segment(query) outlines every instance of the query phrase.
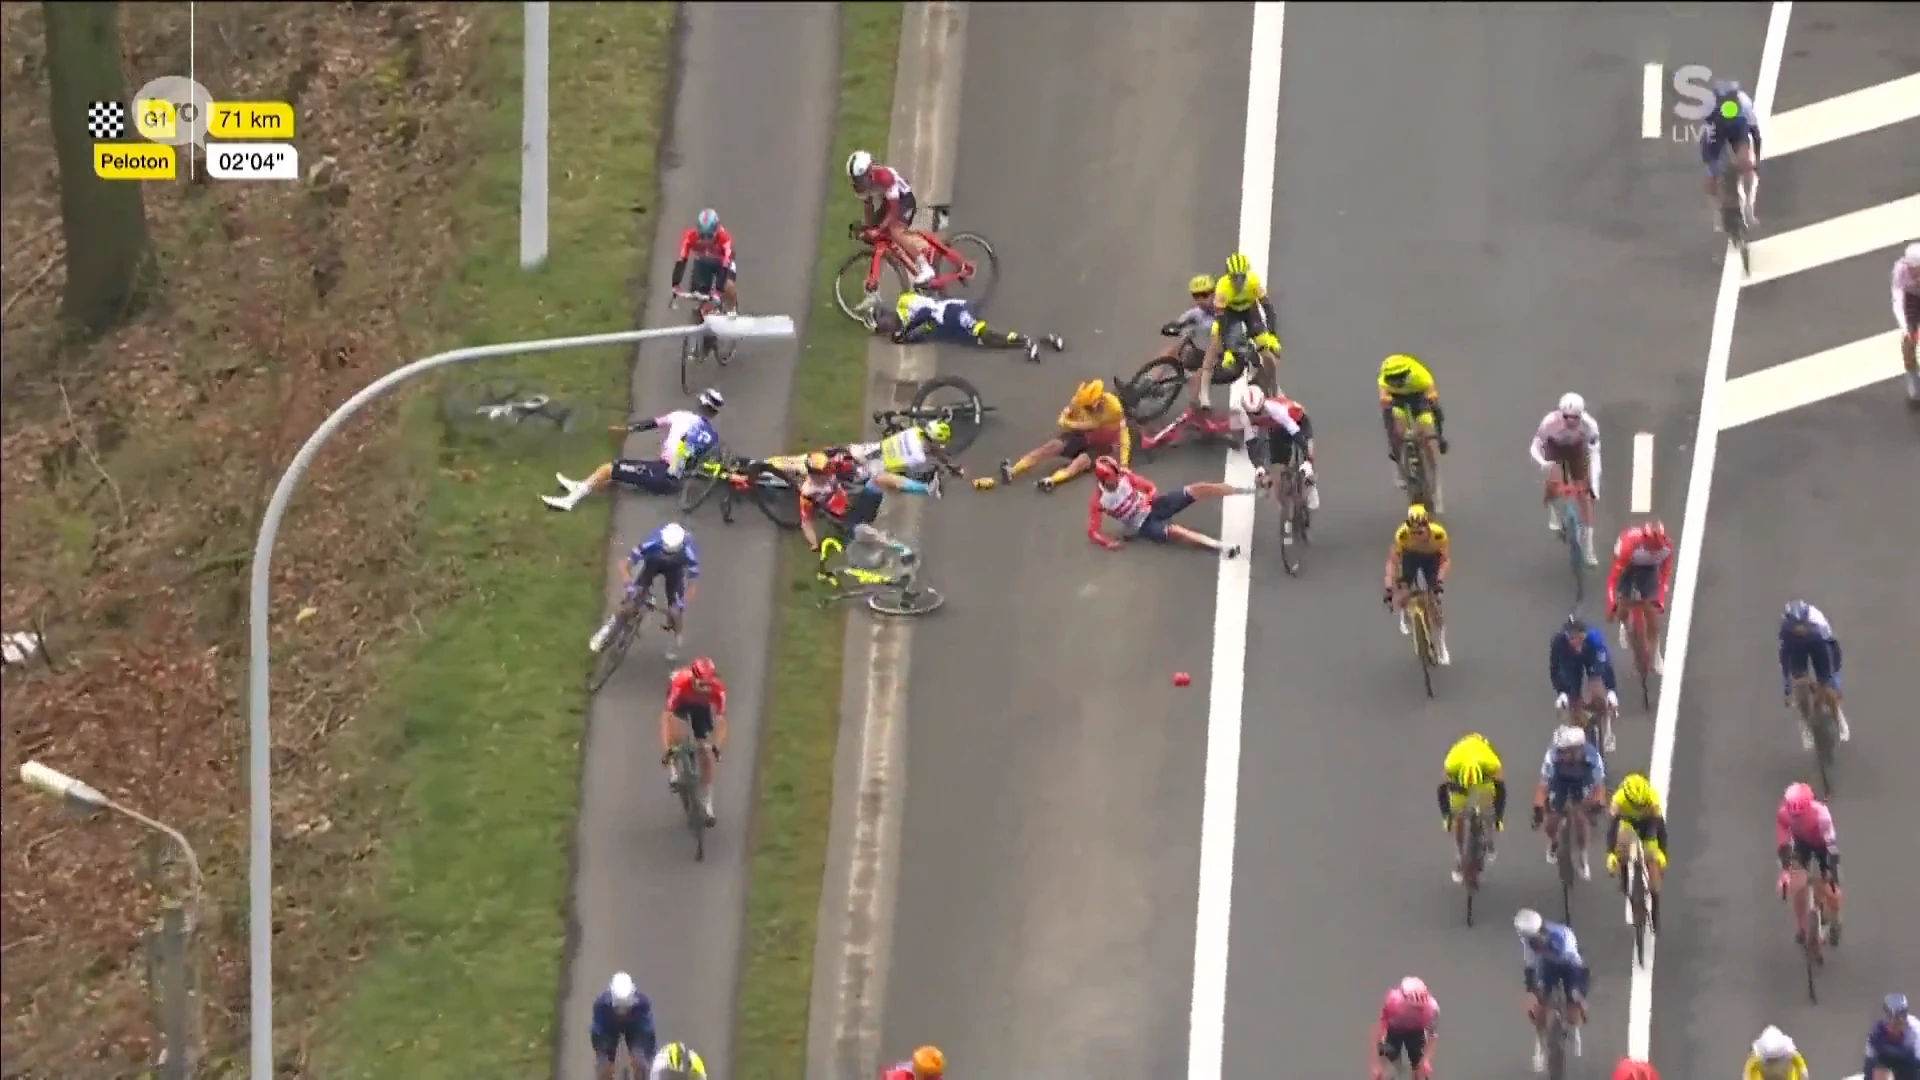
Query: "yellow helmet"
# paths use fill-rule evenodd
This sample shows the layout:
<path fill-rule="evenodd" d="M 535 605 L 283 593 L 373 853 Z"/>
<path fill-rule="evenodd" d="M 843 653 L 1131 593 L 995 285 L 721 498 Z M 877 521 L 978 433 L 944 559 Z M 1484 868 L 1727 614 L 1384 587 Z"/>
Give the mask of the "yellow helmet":
<path fill-rule="evenodd" d="M 1631 774 L 1622 781 L 1619 792 L 1626 801 L 1637 806 L 1648 806 L 1654 801 L 1652 789 L 1645 777 L 1639 774 Z"/>
<path fill-rule="evenodd" d="M 1212 275 L 1203 273 L 1196 275 L 1190 279 L 1189 292 L 1191 296 L 1209 295 L 1214 292 L 1216 283 Z"/>
<path fill-rule="evenodd" d="M 1405 354 L 1396 354 L 1386 358 L 1381 369 L 1381 377 L 1390 384 L 1397 384 L 1403 382 L 1410 376 L 1417 361 L 1412 356 Z"/>
<path fill-rule="evenodd" d="M 1106 394 L 1106 388 L 1103 380 L 1096 379 L 1081 384 L 1072 397 L 1072 406 L 1081 409 L 1091 409 L 1099 404 Z"/>
<path fill-rule="evenodd" d="M 912 1065 L 917 1080 L 941 1080 L 944 1074 L 945 1064 L 944 1054 L 935 1046 L 927 1045 L 916 1049 L 912 1057 Z"/>
<path fill-rule="evenodd" d="M 1468 763 L 1460 769 L 1459 782 L 1463 788 L 1471 788 L 1481 785 L 1485 780 L 1485 775 L 1482 766 L 1476 763 Z"/>
<path fill-rule="evenodd" d="M 830 466 L 830 459 L 826 453 L 817 451 L 807 454 L 805 461 L 805 468 L 809 473 L 818 474 L 826 473 Z"/>
<path fill-rule="evenodd" d="M 1429 524 L 1431 520 L 1429 512 L 1423 504 L 1416 503 L 1409 506 L 1407 510 L 1405 520 L 1408 525 L 1417 526 L 1423 526 Z"/>
<path fill-rule="evenodd" d="M 1231 276 L 1244 276 L 1250 272 L 1250 262 L 1246 255 L 1238 252 L 1229 255 L 1225 264 L 1226 273 Z"/>

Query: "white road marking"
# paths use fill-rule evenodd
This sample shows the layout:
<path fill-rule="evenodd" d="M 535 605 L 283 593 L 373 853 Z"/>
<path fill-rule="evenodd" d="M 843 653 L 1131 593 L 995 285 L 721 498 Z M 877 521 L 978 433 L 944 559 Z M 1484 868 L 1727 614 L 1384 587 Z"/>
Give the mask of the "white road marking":
<path fill-rule="evenodd" d="M 1223 1051 L 1245 661 L 1255 499 L 1230 496 L 1223 501 L 1221 541 L 1242 548 L 1239 559 L 1221 561 L 1218 574 L 1210 684 L 1190 1023 L 1188 1080 L 1222 1080 Z M 1269 267 L 1285 3 L 1260 1 L 1253 9 L 1238 248 L 1260 273 Z M 1227 454 L 1224 478 L 1229 485 L 1251 485 L 1254 471 L 1245 451 L 1233 450 Z"/>
<path fill-rule="evenodd" d="M 1643 95 L 1641 129 L 1643 139 L 1658 140 L 1664 136 L 1663 112 L 1664 98 L 1664 64 L 1657 62 L 1648 62 L 1643 68 Z"/>
<path fill-rule="evenodd" d="M 1703 383 L 1698 424 L 1676 558 L 1675 586 L 1668 624 L 1662 687 L 1657 709 L 1648 778 L 1672 817 L 1675 796 L 1670 786 L 1677 721 L 1698 584 L 1710 490 L 1716 457 L 1734 320 L 1741 290 L 1741 261 L 1728 246 L 1716 304 Z M 1631 1056 L 1646 1060 L 1650 1053 L 1653 995 L 1652 978 L 1657 941 L 1650 930 L 1646 942 L 1646 963 L 1632 969 L 1627 1050 Z M 1753 98 L 1759 115 L 1769 115 L 1778 84 L 1792 2 L 1785 0 L 1772 4 Z"/>
<path fill-rule="evenodd" d="M 1817 402 L 1899 376 L 1903 370 L 1899 354 L 1900 331 L 1893 330 L 1728 381 L 1720 425 L 1722 431 Z"/>
<path fill-rule="evenodd" d="M 1920 72 L 1795 109 L 1770 118 L 1764 127 L 1762 148 L 1765 160 L 1772 161 L 1782 156 L 1920 117 Z"/>
<path fill-rule="evenodd" d="M 1883 249 L 1893 249 L 1920 235 L 1920 195 L 1912 195 L 1783 233 L 1754 240 L 1750 247 L 1753 269 L 1744 284 L 1750 286 Z"/>
<path fill-rule="evenodd" d="M 1634 437 L 1631 482 L 1630 512 L 1637 515 L 1649 514 L 1652 508 L 1654 443 L 1654 435 L 1649 432 L 1639 432 Z"/>

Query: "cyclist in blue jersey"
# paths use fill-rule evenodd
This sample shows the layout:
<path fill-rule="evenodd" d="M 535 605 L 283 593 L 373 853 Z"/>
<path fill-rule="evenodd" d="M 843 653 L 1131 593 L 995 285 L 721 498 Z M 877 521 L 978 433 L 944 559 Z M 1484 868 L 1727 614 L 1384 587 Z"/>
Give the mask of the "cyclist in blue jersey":
<path fill-rule="evenodd" d="M 589 649 L 596 654 L 605 646 L 622 612 L 632 614 L 635 605 L 647 599 L 656 578 L 662 582 L 666 603 L 666 626 L 673 638 L 667 659 L 675 659 L 683 642 L 683 615 L 700 571 L 699 557 L 690 532 L 678 523 L 669 522 L 632 550 L 621 566 L 622 582 L 626 587 L 622 603 L 590 640 Z"/>
<path fill-rule="evenodd" d="M 1869 1032 L 1866 1042 L 1862 1074 L 1864 1080 L 1920 1080 L 1920 1020 L 1911 1013 L 1906 995 L 1893 993 L 1884 997 L 1882 1017 Z"/>
<path fill-rule="evenodd" d="M 698 396 L 698 410 L 675 410 L 655 417 L 611 428 L 615 432 L 635 433 L 663 429 L 666 433 L 656 458 L 617 458 L 598 467 L 585 481 L 575 481 L 560 473 L 555 476 L 567 494 L 560 496 L 541 496 L 542 502 L 555 511 L 571 511 L 583 500 L 612 483 L 648 494 L 667 495 L 678 493 L 688 472 L 701 460 L 718 449 L 720 438 L 713 422 L 725 404 L 719 391 L 709 388 Z"/>
<path fill-rule="evenodd" d="M 975 317 L 966 299 L 931 297 L 909 291 L 900 295 L 893 312 L 878 314 L 873 323 L 874 333 L 887 335 L 897 344 L 935 343 L 971 345 L 994 349 L 1017 349 L 1025 352 L 1029 361 L 1037 361 L 1042 343 L 1055 351 L 1064 351 L 1064 341 L 1059 335 L 1050 334 L 1032 337 L 1017 332 L 992 330 L 986 321 Z"/>
<path fill-rule="evenodd" d="M 1570 614 L 1550 642 L 1549 677 L 1556 694 L 1555 709 L 1566 711 L 1570 722 L 1580 724 L 1583 711 L 1604 708 L 1618 709 L 1617 682 L 1604 634 L 1598 627 L 1590 627 L 1576 614 Z M 1614 751 L 1614 737 L 1610 724 L 1606 726 L 1604 751 Z"/>
<path fill-rule="evenodd" d="M 626 972 L 616 972 L 607 988 L 596 997 L 592 1005 L 590 1036 L 596 1059 L 596 1080 L 612 1080 L 620 1046 L 624 1041 L 630 1060 L 641 1070 L 647 1069 L 657 1052 L 657 1035 L 650 1000 L 639 992 L 632 978 Z"/>
<path fill-rule="evenodd" d="M 1604 807 L 1607 799 L 1605 762 L 1600 753 L 1588 742 L 1584 730 L 1577 726 L 1567 725 L 1556 729 L 1551 747 L 1544 757 L 1532 807 L 1532 827 L 1537 830 L 1545 828 L 1547 839 L 1546 859 L 1551 864 L 1557 863 L 1559 854 L 1557 840 L 1560 822 L 1564 816 L 1572 814 L 1572 839 L 1576 846 L 1578 872 L 1583 880 L 1591 879 L 1588 854 L 1592 815 Z"/>
<path fill-rule="evenodd" d="M 1724 159 L 1731 157 L 1739 171 L 1738 176 L 1744 190 L 1744 208 L 1747 225 L 1751 228 L 1756 221 L 1757 173 L 1762 141 L 1759 123 L 1752 100 L 1735 81 L 1723 80 L 1713 85 L 1714 103 L 1700 135 L 1701 157 L 1707 169 L 1706 189 L 1713 218 L 1719 228 L 1719 194 L 1718 183 Z"/>
<path fill-rule="evenodd" d="M 1778 656 L 1781 674 L 1783 699 L 1791 704 L 1791 686 L 1794 676 L 1810 671 L 1821 689 L 1831 693 L 1839 737 L 1843 741 L 1850 739 L 1850 731 L 1842 708 L 1841 679 L 1842 654 L 1840 644 L 1828 619 L 1819 609 L 1801 599 L 1786 604 L 1779 628 Z M 1813 734 L 1801 723 L 1803 745 L 1810 751 L 1814 748 Z"/>
<path fill-rule="evenodd" d="M 1527 1012 L 1535 1030 L 1533 1070 L 1544 1073 L 1548 1064 L 1544 1039 L 1548 1015 L 1546 1005 L 1554 987 L 1563 989 L 1567 1003 L 1567 1019 L 1576 1056 L 1582 1051 L 1581 1031 L 1586 1019 L 1585 1003 L 1589 982 L 1589 970 L 1580 952 L 1576 936 L 1569 926 L 1545 921 L 1538 912 L 1523 908 L 1514 917 L 1514 927 L 1522 945 L 1524 982 L 1528 998 Z"/>

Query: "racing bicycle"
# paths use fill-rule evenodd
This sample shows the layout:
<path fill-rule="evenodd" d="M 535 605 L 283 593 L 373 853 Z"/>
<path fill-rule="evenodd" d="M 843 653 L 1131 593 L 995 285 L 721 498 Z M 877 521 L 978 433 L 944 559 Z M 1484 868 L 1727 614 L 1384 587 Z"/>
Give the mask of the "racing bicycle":
<path fill-rule="evenodd" d="M 635 595 L 637 591 L 629 587 L 627 595 L 623 598 L 616 614 L 614 627 L 587 677 L 586 687 L 589 693 L 597 693 L 619 668 L 631 646 L 641 637 L 646 614 L 656 611 L 657 607 L 649 590 L 648 594 Z M 663 625 L 671 632 L 674 628 L 675 615 L 670 611 L 665 617 Z"/>
<path fill-rule="evenodd" d="M 960 289 L 976 315 L 983 315 L 998 278 L 998 257 L 989 241 L 976 232 L 958 232 L 945 241 L 940 236 L 950 221 L 950 205 L 931 206 L 932 228 L 908 230 L 928 245 L 935 276 L 927 285 L 918 287 L 919 293 L 944 294 Z M 848 318 L 864 323 L 880 287 L 883 266 L 892 266 L 896 291 L 903 292 L 912 287 L 905 254 L 896 252 L 884 229 L 859 222 L 848 225 L 848 235 L 861 246 L 845 258 L 838 268 L 833 282 L 836 305 Z M 864 277 L 851 277 L 864 267 Z"/>
<path fill-rule="evenodd" d="M 1814 868 L 1806 868 L 1801 871 L 1801 881 L 1791 896 L 1791 907 L 1796 923 L 1796 938 L 1804 956 L 1809 1000 L 1817 1005 L 1816 969 L 1824 965 L 1824 947 L 1830 943 L 1837 943 L 1837 928 L 1830 923 L 1819 896 L 1819 887 L 1822 883 Z"/>
<path fill-rule="evenodd" d="M 1590 745 L 1600 748 L 1603 754 L 1613 753 L 1616 748 L 1615 722 L 1617 718 L 1617 709 L 1605 701 L 1597 703 L 1588 700 L 1584 685 L 1577 696 L 1569 694 L 1567 707 L 1559 712 L 1557 723 L 1570 726 L 1576 725 L 1582 728 Z"/>
<path fill-rule="evenodd" d="M 1652 631 L 1653 600 L 1636 596 L 1626 603 L 1623 618 L 1627 640 L 1642 693 L 1643 707 L 1651 711 L 1651 685 L 1654 650 L 1657 646 Z"/>
<path fill-rule="evenodd" d="M 945 448 L 951 456 L 961 454 L 977 440 L 987 415 L 996 411 L 995 407 L 984 403 L 978 387 L 959 375 L 942 375 L 918 383 L 906 408 L 873 412 L 872 421 L 886 437 L 912 427 L 935 421 L 946 421 L 953 430 Z"/>
<path fill-rule="evenodd" d="M 1620 862 L 1623 887 L 1626 895 L 1628 921 L 1633 930 L 1636 965 L 1646 966 L 1646 946 L 1647 936 L 1652 925 L 1652 899 L 1644 845 L 1637 830 L 1631 823 L 1623 821 L 1619 826 L 1625 837 L 1615 835 L 1612 849 L 1617 852 L 1624 843 L 1628 856 Z"/>
<path fill-rule="evenodd" d="M 1301 448 L 1290 441 L 1289 457 L 1284 463 L 1277 463 L 1270 468 L 1267 481 L 1279 509 L 1283 567 L 1290 576 L 1298 576 L 1301 569 L 1301 549 L 1308 545 L 1311 514 L 1307 504 L 1307 491 L 1301 475 Z"/>
<path fill-rule="evenodd" d="M 856 542 L 850 552 L 846 541 L 838 537 L 826 537 L 821 541 L 816 579 L 833 590 L 822 602 L 823 607 L 848 599 L 863 600 L 874 613 L 889 616 L 917 616 L 932 613 L 944 604 L 944 596 L 939 590 L 919 584 L 920 561 L 918 552 L 901 544 L 898 550 L 880 542 Z"/>
<path fill-rule="evenodd" d="M 1563 898 L 1563 918 L 1566 924 L 1571 925 L 1571 895 L 1577 879 L 1574 815 L 1590 813 L 1589 804 L 1584 800 L 1570 799 L 1566 801 L 1559 816 L 1554 836 L 1556 848 L 1556 867 Z"/>
<path fill-rule="evenodd" d="M 1574 582 L 1576 604 L 1584 598 L 1585 570 L 1585 555 L 1582 520 L 1580 510 L 1583 497 L 1583 486 L 1572 483 L 1565 464 L 1556 463 L 1552 511 L 1556 532 L 1565 545 Z"/>
<path fill-rule="evenodd" d="M 1804 670 L 1795 676 L 1792 685 L 1792 699 L 1798 710 L 1802 722 L 1813 737 L 1816 764 L 1823 797 L 1832 795 L 1831 773 L 1834 765 L 1838 731 L 1833 694 L 1831 689 L 1817 686 L 1810 670 Z"/>
<path fill-rule="evenodd" d="M 1717 183 L 1720 206 L 1721 228 L 1740 258 L 1743 274 L 1751 272 L 1748 220 L 1748 208 L 1742 170 L 1731 160 L 1731 147 L 1724 151 L 1727 156 L 1726 167 L 1722 169 Z"/>
<path fill-rule="evenodd" d="M 668 753 L 674 774 L 672 789 L 680 801 L 687 825 L 694 839 L 696 861 L 703 861 L 705 833 L 708 827 L 700 797 L 700 769 L 698 743 L 688 736 L 676 739 Z"/>
<path fill-rule="evenodd" d="M 500 426 L 519 427 L 537 424 L 559 431 L 570 431 L 574 428 L 575 410 L 543 393 L 529 391 L 510 381 L 491 381 L 457 387 L 441 401 L 442 420 L 448 427 L 459 429 Z"/>
<path fill-rule="evenodd" d="M 1568 1016 L 1568 1004 L 1564 987 L 1557 982 L 1545 1003 L 1547 1014 L 1543 1040 L 1546 1048 L 1549 1080 L 1564 1080 L 1567 1075 L 1568 1043 L 1571 1037 L 1571 1026 Z"/>
<path fill-rule="evenodd" d="M 1434 697 L 1432 674 L 1438 663 L 1434 642 L 1430 612 L 1430 586 L 1422 572 L 1417 574 L 1406 603 L 1406 612 L 1417 657 L 1420 664 L 1426 694 L 1429 699 Z"/>
<path fill-rule="evenodd" d="M 695 377 L 695 371 L 706 358 L 710 357 L 720 366 L 725 367 L 733 358 L 739 343 L 739 338 L 720 339 L 711 329 L 703 329 L 699 332 L 683 337 L 680 358 L 680 384 L 684 393 L 692 394 L 703 381 Z M 682 300 L 695 303 L 693 323 L 704 325 L 707 316 L 725 314 L 717 293 L 697 294 L 674 288 L 668 310 L 675 310 Z"/>
<path fill-rule="evenodd" d="M 1487 840 L 1487 822 L 1483 811 L 1477 800 L 1469 793 L 1466 828 L 1465 855 L 1462 864 L 1462 885 L 1466 895 L 1466 922 L 1470 928 L 1474 923 L 1474 901 L 1486 864 Z"/>
<path fill-rule="evenodd" d="M 1436 441 L 1422 432 L 1411 411 L 1401 404 L 1393 405 L 1393 415 L 1399 434 L 1399 448 L 1398 461 L 1409 505 L 1422 504 L 1429 506 L 1436 513 L 1442 512 L 1443 494 L 1440 479 Z"/>

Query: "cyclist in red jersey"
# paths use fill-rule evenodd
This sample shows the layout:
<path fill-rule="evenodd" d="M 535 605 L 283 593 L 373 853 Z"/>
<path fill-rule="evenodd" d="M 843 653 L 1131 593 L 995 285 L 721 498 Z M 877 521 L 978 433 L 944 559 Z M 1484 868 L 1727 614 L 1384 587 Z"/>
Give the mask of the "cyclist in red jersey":
<path fill-rule="evenodd" d="M 673 287 L 677 290 L 690 267 L 692 272 L 686 291 L 702 296 L 723 294 L 727 314 L 738 312 L 737 271 L 733 242 L 729 233 L 721 224 L 717 211 L 704 208 L 697 216 L 695 225 L 684 232 L 671 280 Z"/>
<path fill-rule="evenodd" d="M 868 152 L 859 149 L 848 158 L 846 170 L 854 192 L 867 205 L 867 224 L 884 228 L 896 251 L 905 253 L 911 257 L 912 284 L 925 286 L 936 274 L 930 263 L 927 245 L 911 232 L 917 207 L 916 196 L 905 178 L 896 169 L 876 163 Z"/>
<path fill-rule="evenodd" d="M 710 658 L 701 657 L 671 674 L 666 704 L 660 718 L 660 736 L 663 754 L 662 765 L 668 768 L 670 782 L 679 779 L 671 774 L 672 746 L 684 730 L 689 730 L 699 749 L 700 793 L 706 822 L 710 827 L 715 821 L 712 792 L 718 762 L 727 739 L 726 688 Z"/>
<path fill-rule="evenodd" d="M 944 1080 L 945 1055 L 936 1047 L 929 1045 L 917 1048 L 910 1060 L 882 1070 L 881 1080 Z"/>
<path fill-rule="evenodd" d="M 1619 624 L 1619 642 L 1623 650 L 1631 650 L 1628 629 L 1621 611 L 1622 599 L 1644 598 L 1653 601 L 1654 611 L 1649 616 L 1649 634 L 1654 645 L 1650 652 L 1653 672 L 1662 672 L 1663 660 L 1659 647 L 1661 628 L 1659 614 L 1663 612 L 1672 575 L 1674 548 L 1664 523 L 1656 519 L 1623 531 L 1616 540 L 1614 559 L 1607 583 L 1607 620 Z"/>
<path fill-rule="evenodd" d="M 1661 1080 L 1659 1072 L 1649 1063 L 1635 1058 L 1621 1058 L 1612 1075 L 1612 1080 Z"/>

